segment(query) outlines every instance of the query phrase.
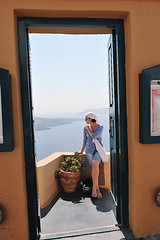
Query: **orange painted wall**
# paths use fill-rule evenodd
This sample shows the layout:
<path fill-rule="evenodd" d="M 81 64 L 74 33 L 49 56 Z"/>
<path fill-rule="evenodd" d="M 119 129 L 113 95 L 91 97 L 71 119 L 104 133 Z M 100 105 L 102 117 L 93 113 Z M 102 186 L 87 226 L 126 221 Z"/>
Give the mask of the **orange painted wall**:
<path fill-rule="evenodd" d="M 4 239 L 8 240 L 13 239 L 17 240 L 28 239 L 28 225 L 26 193 L 24 166 L 23 136 L 22 127 L 21 101 L 20 96 L 19 74 L 18 55 L 17 38 L 16 19 L 14 13 L 13 8 L 9 7 L 9 2 L 5 1 L 0 1 L 0 67 L 9 70 L 11 75 L 12 98 L 13 110 L 13 117 L 14 139 L 14 150 L 9 153 L 0 153 L 0 204 L 2 204 L 5 209 L 6 216 L 6 220 L 0 226 L 0 239 Z"/>
<path fill-rule="evenodd" d="M 11 240 L 9 239 L 17 240 L 28 239 L 28 225 L 26 195 L 23 142 L 22 121 L 20 91 L 18 52 L 16 20 L 16 16 L 66 17 L 97 17 L 124 18 L 125 22 L 126 54 L 127 94 L 128 118 L 129 170 L 129 213 L 130 227 L 136 235 L 144 235 L 156 232 L 160 232 L 160 208 L 156 207 L 154 200 L 154 194 L 157 187 L 160 187 L 160 177 L 159 173 L 160 165 L 160 148 L 159 144 L 149 145 L 143 145 L 139 143 L 139 88 L 138 86 L 139 80 L 138 76 L 142 69 L 153 66 L 160 63 L 160 27 L 160 1 L 141 1 L 101 0 L 79 0 L 75 1 L 71 0 L 22 0 L 0 0 L 0 67 L 9 70 L 12 77 L 13 122 L 15 147 L 13 152 L 9 153 L 0 153 L 0 203 L 3 204 L 6 210 L 6 221 L 0 225 L 0 239 Z"/>

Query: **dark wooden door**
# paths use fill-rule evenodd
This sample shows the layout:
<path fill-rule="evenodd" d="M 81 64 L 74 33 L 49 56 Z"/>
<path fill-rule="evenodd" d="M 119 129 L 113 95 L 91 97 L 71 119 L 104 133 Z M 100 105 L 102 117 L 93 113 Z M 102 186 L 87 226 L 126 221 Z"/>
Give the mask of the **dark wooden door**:
<path fill-rule="evenodd" d="M 108 63 L 109 83 L 109 121 L 110 127 L 109 125 L 110 137 L 110 152 L 111 172 L 111 190 L 110 194 L 111 198 L 111 204 L 116 217 L 118 221 L 119 222 L 120 222 L 119 209 L 119 205 L 118 207 L 119 201 L 119 191 L 120 191 L 118 183 L 119 183 L 119 158 L 118 149 L 119 151 L 118 142 L 118 114 L 117 83 L 117 72 L 116 41 L 116 32 L 114 29 L 113 31 L 108 42 Z"/>

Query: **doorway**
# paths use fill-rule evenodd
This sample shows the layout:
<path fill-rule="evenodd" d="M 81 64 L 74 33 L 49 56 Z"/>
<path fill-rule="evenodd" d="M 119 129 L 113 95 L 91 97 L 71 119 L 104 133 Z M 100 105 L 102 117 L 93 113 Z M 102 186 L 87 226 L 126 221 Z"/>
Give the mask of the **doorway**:
<path fill-rule="evenodd" d="M 35 34 L 29 33 L 32 92 L 33 113 L 34 121 L 34 128 L 37 174 L 41 213 L 41 236 L 59 235 L 65 232 L 69 234 L 74 231 L 79 230 L 79 235 L 82 229 L 98 230 L 103 227 L 117 224 L 117 223 L 110 205 L 108 191 L 110 191 L 109 176 L 109 163 L 104 164 L 100 163 L 100 176 L 99 183 L 103 197 L 103 199 L 97 199 L 91 198 L 91 189 L 87 192 L 81 189 L 82 184 L 86 184 L 91 185 L 91 168 L 85 156 L 86 155 L 79 156 L 82 165 L 81 170 L 81 182 L 74 194 L 66 194 L 62 192 L 60 186 L 58 186 L 59 193 L 54 193 L 57 183 L 53 181 L 53 173 L 58 170 L 58 166 L 52 164 L 59 159 L 53 156 L 58 152 L 68 152 L 74 156 L 78 157 L 74 152 L 81 149 L 83 140 L 83 129 L 86 124 L 85 119 L 85 114 L 89 111 L 95 112 L 98 116 L 98 124 L 103 126 L 102 142 L 107 152 L 110 152 L 109 143 L 109 110 L 108 69 L 107 44 L 110 34 Z M 49 193 L 43 188 L 50 188 Z"/>
<path fill-rule="evenodd" d="M 109 30 L 115 29 L 112 34 L 114 39 L 111 42 L 113 51 L 112 66 L 113 71 L 116 77 L 111 77 L 114 84 L 114 89 L 113 94 L 116 95 L 116 103 L 117 109 L 115 121 L 117 130 L 116 131 L 117 142 L 116 149 L 116 154 L 114 153 L 114 158 L 118 157 L 120 163 L 119 168 L 120 173 L 118 178 L 114 178 L 114 182 L 116 183 L 119 190 L 116 196 L 116 202 L 115 199 L 114 191 L 112 191 L 112 202 L 115 213 L 117 217 L 118 223 L 122 224 L 122 226 L 127 227 L 128 225 L 128 170 L 127 145 L 127 133 L 126 110 L 126 95 L 125 72 L 124 34 L 123 20 L 93 19 L 58 19 L 18 18 L 19 49 L 20 69 L 21 92 L 22 100 L 22 109 L 24 132 L 24 147 L 26 167 L 27 197 L 29 221 L 29 230 L 31 239 L 36 239 L 40 231 L 40 222 L 38 208 L 36 173 L 36 169 L 34 159 L 35 154 L 34 149 L 33 119 L 32 112 L 31 86 L 30 77 L 29 54 L 28 33 L 28 28 L 37 26 L 42 27 L 53 27 L 64 28 L 66 27 L 71 29 L 73 27 L 77 29 L 94 29 L 111 29 Z M 113 171 L 117 171 L 115 167 Z M 110 126 L 114 125 L 112 122 Z"/>

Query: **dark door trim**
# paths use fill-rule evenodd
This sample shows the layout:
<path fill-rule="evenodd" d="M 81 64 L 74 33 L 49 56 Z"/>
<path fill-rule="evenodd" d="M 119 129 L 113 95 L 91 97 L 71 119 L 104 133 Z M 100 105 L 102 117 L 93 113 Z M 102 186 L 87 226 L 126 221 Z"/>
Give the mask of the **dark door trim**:
<path fill-rule="evenodd" d="M 126 100 L 126 90 L 125 67 L 125 51 L 124 28 L 124 22 L 120 19 L 112 19 L 68 18 L 45 18 L 23 17 L 17 17 L 18 25 L 18 44 L 19 54 L 20 76 L 21 97 L 23 126 L 24 142 L 25 164 L 26 181 L 28 210 L 29 230 L 29 240 L 39 239 L 38 229 L 40 229 L 40 225 L 38 215 L 38 200 L 37 193 L 36 170 L 35 162 L 34 143 L 33 125 L 32 108 L 31 83 L 30 72 L 28 46 L 28 27 L 76 27 L 93 28 L 98 27 L 105 28 L 116 29 L 117 37 L 116 39 L 117 43 L 117 66 L 118 70 L 117 77 L 117 81 L 119 104 L 118 108 L 119 134 L 119 161 L 121 162 L 120 167 L 120 185 L 121 191 L 120 202 L 120 206 L 122 217 L 122 224 L 124 227 L 128 227 L 128 154 L 127 131 L 127 123 Z M 107 42 L 106 44 L 106 50 L 107 48 Z"/>

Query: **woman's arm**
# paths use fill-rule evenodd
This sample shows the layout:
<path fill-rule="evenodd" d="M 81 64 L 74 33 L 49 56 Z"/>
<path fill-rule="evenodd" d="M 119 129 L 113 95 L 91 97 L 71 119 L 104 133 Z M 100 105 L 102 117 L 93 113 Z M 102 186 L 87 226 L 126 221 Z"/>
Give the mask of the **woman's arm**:
<path fill-rule="evenodd" d="M 93 133 L 89 126 L 86 126 L 85 128 L 88 132 L 90 136 L 94 138 L 98 138 L 102 136 L 103 126 L 98 127 L 98 129 L 94 132 L 96 133 Z"/>
<path fill-rule="evenodd" d="M 93 133 L 88 125 L 86 126 L 85 127 L 85 128 L 88 132 L 91 137 L 92 137 Z"/>
<path fill-rule="evenodd" d="M 100 126 L 96 129 L 95 133 L 93 133 L 92 137 L 95 138 L 97 138 L 102 137 L 103 127 L 104 126 Z"/>
<path fill-rule="evenodd" d="M 83 154 L 83 153 L 85 149 L 87 138 L 85 129 L 84 127 L 83 134 L 83 144 L 82 148 L 80 152 L 78 151 L 74 152 L 77 154 Z"/>
<path fill-rule="evenodd" d="M 85 145 L 84 143 L 80 152 L 78 151 L 74 152 L 77 154 L 83 154 L 83 153 L 85 149 Z"/>
<path fill-rule="evenodd" d="M 85 145 L 83 144 L 80 154 L 84 154 L 83 153 L 85 149 Z"/>

